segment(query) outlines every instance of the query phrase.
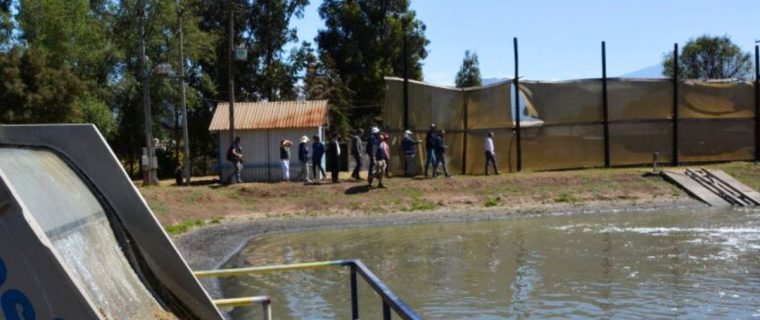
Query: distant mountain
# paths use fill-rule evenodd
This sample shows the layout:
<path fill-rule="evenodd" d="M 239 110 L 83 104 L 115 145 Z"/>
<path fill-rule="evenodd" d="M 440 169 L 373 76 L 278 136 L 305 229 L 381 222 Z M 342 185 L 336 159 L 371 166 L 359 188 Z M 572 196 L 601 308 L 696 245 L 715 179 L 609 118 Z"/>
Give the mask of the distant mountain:
<path fill-rule="evenodd" d="M 663 68 L 662 64 L 658 64 L 628 73 L 620 75 L 620 77 L 627 78 L 667 78 L 663 74 Z"/>
<path fill-rule="evenodd" d="M 499 77 L 493 77 L 489 78 L 482 78 L 481 81 L 482 85 L 484 86 L 499 82 L 505 81 L 511 79 L 509 78 L 503 77 L 505 78 Z"/>

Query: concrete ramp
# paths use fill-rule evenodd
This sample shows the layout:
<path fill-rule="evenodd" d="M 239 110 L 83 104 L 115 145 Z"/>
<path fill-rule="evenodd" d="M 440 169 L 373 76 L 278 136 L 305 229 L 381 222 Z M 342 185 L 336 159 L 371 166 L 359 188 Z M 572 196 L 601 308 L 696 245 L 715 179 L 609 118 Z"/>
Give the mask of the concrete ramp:
<path fill-rule="evenodd" d="M 222 320 L 221 314 L 193 275 L 101 136 L 92 125 L 52 125 L 12 126 L 0 125 L 0 319 L 124 319 L 128 320 L 159 319 L 181 319 Z"/>
<path fill-rule="evenodd" d="M 692 196 L 712 206 L 753 206 L 760 205 L 760 193 L 752 189 L 738 181 L 721 170 L 695 169 L 688 168 L 684 170 L 666 170 L 662 172 L 663 177 L 667 180 L 679 186 Z"/>

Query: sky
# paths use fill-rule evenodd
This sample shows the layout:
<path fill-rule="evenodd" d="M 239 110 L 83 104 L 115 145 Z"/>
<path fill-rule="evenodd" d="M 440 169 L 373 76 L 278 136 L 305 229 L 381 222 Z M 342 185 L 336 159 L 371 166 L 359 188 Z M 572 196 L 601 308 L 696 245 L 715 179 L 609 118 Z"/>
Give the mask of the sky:
<path fill-rule="evenodd" d="M 479 57 L 482 78 L 510 78 L 514 76 L 513 36 L 518 38 L 520 77 L 533 80 L 563 80 L 601 77 L 601 41 L 606 41 L 607 57 L 607 76 L 614 77 L 659 64 L 665 52 L 671 52 L 676 41 L 681 47 L 689 39 L 705 34 L 714 35 L 727 35 L 745 51 L 753 51 L 755 39 L 760 39 L 760 0 L 576 0 L 572 1 L 526 0 L 521 1 L 493 0 L 411 0 L 411 8 L 427 26 L 426 35 L 430 42 L 427 48 L 430 55 L 423 61 L 424 81 L 451 86 L 466 50 L 475 51 Z M 316 11 L 322 1 L 311 0 L 303 19 L 292 21 L 292 26 L 297 27 L 300 40 L 313 42 L 318 30 L 324 26 Z"/>

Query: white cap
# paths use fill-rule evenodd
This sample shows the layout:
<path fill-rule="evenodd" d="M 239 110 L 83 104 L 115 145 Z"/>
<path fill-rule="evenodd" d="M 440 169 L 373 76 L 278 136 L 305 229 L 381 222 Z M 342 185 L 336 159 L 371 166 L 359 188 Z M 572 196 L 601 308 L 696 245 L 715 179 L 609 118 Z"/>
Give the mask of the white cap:
<path fill-rule="evenodd" d="M 371 131 L 372 134 L 376 134 L 380 131 L 379 128 L 375 127 L 373 127 L 372 126 Z"/>

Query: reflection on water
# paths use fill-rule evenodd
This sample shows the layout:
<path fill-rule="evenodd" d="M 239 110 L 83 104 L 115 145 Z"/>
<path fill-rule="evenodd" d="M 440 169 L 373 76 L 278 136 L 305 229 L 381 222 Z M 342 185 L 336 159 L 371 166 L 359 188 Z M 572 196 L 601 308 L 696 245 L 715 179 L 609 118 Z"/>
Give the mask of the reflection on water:
<path fill-rule="evenodd" d="M 417 312 L 426 319 L 581 318 L 760 318 L 760 210 L 707 210 L 701 209 L 524 218 L 474 223 L 418 225 L 319 231 L 271 236 L 253 241 L 225 267 L 259 265 L 357 258 L 362 260 Z M 227 297 L 269 294 L 273 299 L 274 315 L 280 319 L 350 319 L 349 274 L 341 268 L 265 274 L 248 277 L 231 278 L 223 283 Z M 380 300 L 364 283 L 359 282 L 361 319 L 380 319 Z M 240 319 L 258 316 L 259 309 L 238 309 L 232 315 Z"/>

